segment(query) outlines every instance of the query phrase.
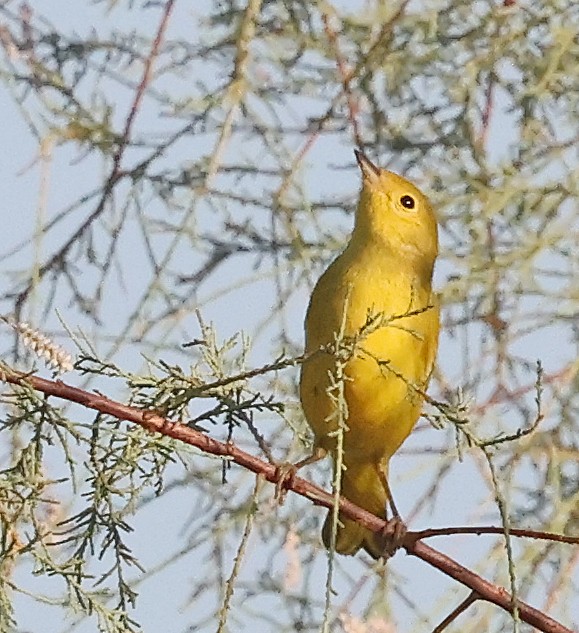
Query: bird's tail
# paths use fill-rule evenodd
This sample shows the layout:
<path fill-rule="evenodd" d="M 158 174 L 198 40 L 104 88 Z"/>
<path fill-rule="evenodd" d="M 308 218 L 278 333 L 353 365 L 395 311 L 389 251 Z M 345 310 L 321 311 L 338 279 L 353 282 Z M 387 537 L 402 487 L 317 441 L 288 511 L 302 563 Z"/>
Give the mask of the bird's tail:
<path fill-rule="evenodd" d="M 380 466 L 375 463 L 352 464 L 344 471 L 341 484 L 341 494 L 350 501 L 381 518 L 386 519 L 386 507 L 388 498 L 379 473 Z M 341 554 L 354 555 L 360 548 L 364 548 L 373 558 L 379 559 L 385 549 L 379 534 L 374 533 L 360 525 L 356 522 L 339 514 L 336 529 L 335 551 Z M 323 526 L 322 536 L 325 546 L 329 549 L 332 541 L 333 525 L 333 512 L 330 510 Z"/>

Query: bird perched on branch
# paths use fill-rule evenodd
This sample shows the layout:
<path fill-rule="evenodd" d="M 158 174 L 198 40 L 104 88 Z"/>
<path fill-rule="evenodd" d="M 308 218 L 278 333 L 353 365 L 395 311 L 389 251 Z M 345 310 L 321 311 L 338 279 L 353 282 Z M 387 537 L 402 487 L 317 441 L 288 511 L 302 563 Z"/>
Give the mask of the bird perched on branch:
<path fill-rule="evenodd" d="M 432 292 L 432 274 L 438 251 L 437 224 L 431 204 L 418 188 L 400 176 L 375 166 L 361 151 L 355 151 L 362 174 L 362 187 L 355 217 L 355 225 L 347 247 L 321 276 L 312 293 L 305 322 L 307 361 L 301 366 L 300 397 L 306 418 L 315 435 L 315 456 L 301 463 L 308 463 L 330 452 L 336 469 L 341 463 L 341 494 L 349 500 L 381 518 L 387 519 L 387 503 L 397 515 L 388 484 L 388 461 L 408 436 L 419 417 L 437 351 L 439 330 L 439 309 L 436 295 Z M 376 534 L 341 515 L 337 523 L 329 512 L 322 534 L 325 545 L 343 554 L 354 554 L 362 547 L 375 558 L 384 556 L 385 535 Z"/>

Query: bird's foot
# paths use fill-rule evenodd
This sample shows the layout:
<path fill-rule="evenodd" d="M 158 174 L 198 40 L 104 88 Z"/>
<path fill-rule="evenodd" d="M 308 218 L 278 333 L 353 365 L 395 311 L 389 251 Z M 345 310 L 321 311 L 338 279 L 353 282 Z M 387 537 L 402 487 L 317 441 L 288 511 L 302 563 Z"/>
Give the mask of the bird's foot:
<path fill-rule="evenodd" d="M 290 488 L 298 470 L 298 465 L 288 462 L 281 462 L 276 467 L 276 480 L 274 498 L 278 501 L 281 506 L 284 503 L 288 488 Z"/>
<path fill-rule="evenodd" d="M 292 485 L 293 480 L 300 469 L 307 465 L 315 463 L 325 457 L 327 451 L 320 447 L 315 447 L 311 455 L 294 464 L 290 462 L 282 462 L 276 466 L 276 481 L 275 498 L 278 499 L 279 503 L 283 504 L 287 491 Z"/>
<path fill-rule="evenodd" d="M 397 550 L 401 548 L 408 530 L 407 526 L 401 518 L 400 516 L 394 516 L 393 518 L 387 521 L 382 531 L 376 534 L 377 537 L 380 541 L 380 545 L 383 551 L 382 555 L 385 560 L 390 558 L 395 554 Z"/>

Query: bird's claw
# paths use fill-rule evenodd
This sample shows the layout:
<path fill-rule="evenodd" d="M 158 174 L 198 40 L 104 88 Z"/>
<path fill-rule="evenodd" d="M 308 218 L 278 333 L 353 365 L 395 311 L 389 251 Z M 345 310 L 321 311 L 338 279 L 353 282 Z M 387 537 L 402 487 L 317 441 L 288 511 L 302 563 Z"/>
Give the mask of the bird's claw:
<path fill-rule="evenodd" d="M 286 494 L 289 487 L 297 472 L 298 468 L 296 465 L 290 462 L 284 462 L 276 465 L 276 477 L 275 492 L 274 497 L 279 501 L 280 505 L 284 503 Z"/>
<path fill-rule="evenodd" d="M 377 534 L 381 541 L 381 545 L 383 549 L 383 555 L 384 559 L 389 559 L 403 546 L 405 537 L 407 533 L 408 529 L 406 525 L 400 516 L 396 516 L 387 521 L 382 531 Z"/>

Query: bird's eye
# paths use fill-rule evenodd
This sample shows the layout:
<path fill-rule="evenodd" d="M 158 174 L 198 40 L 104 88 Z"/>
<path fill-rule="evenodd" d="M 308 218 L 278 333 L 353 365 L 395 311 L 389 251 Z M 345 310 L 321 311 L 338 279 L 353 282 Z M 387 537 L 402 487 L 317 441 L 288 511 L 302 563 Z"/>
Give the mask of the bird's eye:
<path fill-rule="evenodd" d="M 413 197 L 409 195 L 405 195 L 400 198 L 400 202 L 403 207 L 407 209 L 413 209 L 415 206 L 415 201 Z"/>

